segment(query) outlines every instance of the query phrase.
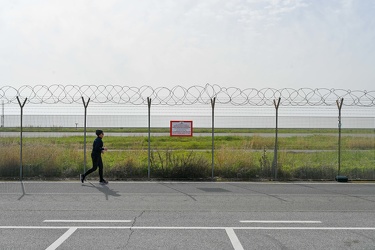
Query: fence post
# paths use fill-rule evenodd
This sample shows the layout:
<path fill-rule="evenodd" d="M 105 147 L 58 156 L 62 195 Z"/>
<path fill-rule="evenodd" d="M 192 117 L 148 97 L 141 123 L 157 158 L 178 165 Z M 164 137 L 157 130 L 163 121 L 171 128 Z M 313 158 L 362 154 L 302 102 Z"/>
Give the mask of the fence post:
<path fill-rule="evenodd" d="M 20 122 L 20 181 L 22 181 L 23 177 L 23 166 L 22 164 L 23 160 L 22 155 L 23 141 L 22 143 L 23 135 L 23 108 L 27 100 L 27 98 L 26 97 L 24 101 L 21 105 L 21 102 L 18 96 L 17 95 L 17 100 L 21 109 Z"/>
<path fill-rule="evenodd" d="M 281 98 L 279 97 L 276 103 L 276 100 L 273 100 L 274 105 L 276 110 L 276 119 L 275 136 L 274 154 L 272 166 L 272 171 L 274 179 L 277 180 L 277 176 L 278 168 L 277 170 L 278 162 L 278 110 Z"/>
<path fill-rule="evenodd" d="M 213 182 L 214 178 L 214 127 L 215 129 L 214 122 L 214 112 L 216 97 L 215 97 L 211 99 L 212 115 L 212 172 L 211 179 Z"/>
<path fill-rule="evenodd" d="M 83 96 L 82 99 L 84 107 L 84 174 L 86 171 L 87 160 L 86 153 L 86 140 L 87 124 L 87 108 L 90 101 L 90 97 L 87 102 L 86 104 Z"/>
<path fill-rule="evenodd" d="M 341 100 L 336 100 L 336 103 L 339 111 L 338 122 L 338 130 L 339 134 L 338 141 L 338 174 L 336 175 L 340 176 L 341 160 L 341 125 L 342 127 L 341 118 L 341 111 L 344 99 L 345 98 L 341 98 Z"/>
<path fill-rule="evenodd" d="M 4 101 L 2 101 L 2 108 L 1 123 L 1 127 L 4 127 L 4 122 L 5 118 L 4 113 Z"/>
<path fill-rule="evenodd" d="M 151 164 L 150 159 L 151 155 L 150 142 L 150 120 L 151 104 L 151 98 L 149 97 L 147 97 L 148 109 L 148 180 L 150 180 L 150 172 Z"/>

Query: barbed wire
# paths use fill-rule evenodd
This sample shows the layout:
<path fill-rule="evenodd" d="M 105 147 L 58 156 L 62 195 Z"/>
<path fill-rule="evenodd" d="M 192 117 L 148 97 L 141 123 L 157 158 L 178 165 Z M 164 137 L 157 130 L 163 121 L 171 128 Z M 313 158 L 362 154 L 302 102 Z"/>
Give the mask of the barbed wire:
<path fill-rule="evenodd" d="M 211 100 L 215 98 L 216 103 L 227 104 L 238 106 L 248 105 L 255 106 L 267 106 L 274 105 L 274 100 L 280 98 L 280 105 L 287 106 L 329 106 L 336 105 L 337 100 L 344 98 L 343 106 L 355 106 L 370 107 L 375 106 L 375 91 L 370 91 L 316 88 L 318 89 L 304 88 L 297 89 L 287 88 L 278 89 L 270 88 L 257 89 L 253 88 L 242 89 L 235 87 L 222 87 L 218 85 L 213 85 L 207 84 L 203 86 L 196 85 L 191 87 L 177 86 L 171 88 L 163 87 L 154 88 L 150 86 L 135 87 L 115 85 L 84 85 L 80 86 L 76 85 L 37 85 L 33 86 L 25 85 L 18 88 L 7 86 L 0 87 L 0 100 L 6 103 L 18 103 L 17 97 L 22 100 L 26 100 L 26 103 L 39 104 L 55 104 L 60 103 L 65 104 L 82 103 L 82 98 L 91 102 L 98 103 L 121 104 L 144 105 L 148 105 L 147 101 L 150 97 L 152 105 L 173 105 L 210 104 Z"/>

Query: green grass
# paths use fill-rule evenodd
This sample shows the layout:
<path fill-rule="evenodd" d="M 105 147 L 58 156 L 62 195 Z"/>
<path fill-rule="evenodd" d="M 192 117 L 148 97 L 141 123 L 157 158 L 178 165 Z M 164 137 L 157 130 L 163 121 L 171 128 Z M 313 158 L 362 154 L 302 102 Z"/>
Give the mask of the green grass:
<path fill-rule="evenodd" d="M 271 128 L 215 128 L 215 133 L 275 133 L 275 129 Z M 25 132 L 84 132 L 84 128 L 80 127 L 77 128 L 73 127 L 24 127 L 23 130 Z M 339 130 L 335 129 L 317 128 L 311 129 L 285 128 L 281 128 L 277 130 L 280 133 L 311 133 L 315 134 L 324 133 L 322 134 L 332 133 L 337 134 Z M 142 128 L 113 128 L 109 127 L 107 128 L 102 128 L 105 132 L 118 133 L 148 133 L 148 127 Z M 343 134 L 347 133 L 356 134 L 370 134 L 375 133 L 375 129 L 349 129 L 343 128 L 342 131 Z M 153 133 L 169 133 L 169 127 L 161 127 L 159 128 L 152 128 L 149 130 Z M 20 132 L 20 127 L 1 127 L 0 132 Z M 194 128 L 194 133 L 211 133 L 213 129 L 209 128 Z M 87 132 L 90 133 L 91 131 L 93 134 L 96 128 L 86 128 Z"/>
<path fill-rule="evenodd" d="M 338 147 L 338 141 L 337 137 L 329 135 L 312 135 L 310 136 L 297 136 L 281 138 L 278 139 L 279 148 L 293 150 L 336 150 Z M 151 138 L 150 143 L 152 148 L 165 149 L 182 149 L 186 150 L 195 149 L 212 149 L 212 137 L 208 136 L 185 137 L 156 136 Z M 225 147 L 235 149 L 262 149 L 265 147 L 269 149 L 274 148 L 275 139 L 272 137 L 262 137 L 258 135 L 252 136 L 216 136 L 214 142 L 216 148 Z M 138 150 L 148 148 L 148 137 L 138 136 L 129 136 L 125 137 L 109 136 L 102 139 L 109 148 L 119 150 L 137 149 Z M 57 137 L 23 138 L 24 145 L 33 145 L 37 143 L 41 145 L 57 145 L 69 147 L 75 149 L 83 148 L 84 142 L 83 136 L 70 136 L 68 137 Z M 360 150 L 370 150 L 374 149 L 375 141 L 374 137 L 358 137 L 344 136 L 341 141 L 343 149 Z M 1 141 L 0 145 L 13 145 L 19 143 L 19 138 L 8 137 L 4 137 Z M 89 148 L 96 136 L 88 136 L 86 141 Z"/>
<path fill-rule="evenodd" d="M 285 137 L 279 138 L 278 169 L 278 178 L 282 180 L 292 180 L 323 179 L 333 180 L 337 173 L 338 167 L 338 137 L 331 135 L 328 129 L 312 135 Z M 211 160 L 212 140 L 211 136 L 176 137 L 164 136 L 153 136 L 150 142 L 152 150 L 151 155 L 151 178 L 181 179 L 207 179 L 211 178 L 212 164 Z M 271 174 L 275 139 L 271 137 L 264 137 L 256 134 L 252 136 L 215 136 L 214 172 L 215 178 L 220 179 L 253 180 L 272 179 Z M 23 174 L 25 178 L 52 179 L 75 178 L 83 172 L 84 160 L 84 136 L 63 137 L 23 138 Z M 147 178 L 148 170 L 148 138 L 140 136 L 129 136 L 125 137 L 111 136 L 105 136 L 103 140 L 109 151 L 103 155 L 106 176 L 113 180 Z M 341 173 L 352 179 L 375 179 L 375 140 L 372 136 L 342 136 Z M 0 143 L 1 150 L 0 155 L 0 178 L 15 179 L 19 178 L 20 160 L 20 141 L 18 137 L 13 138 L 3 137 Z M 95 136 L 87 136 L 87 168 L 91 168 L 91 160 L 90 155 L 92 142 Z M 351 132 L 355 134 L 366 133 L 361 130 Z M 89 178 L 96 178 L 96 172 Z M 298 150 L 311 150 L 306 152 Z"/>

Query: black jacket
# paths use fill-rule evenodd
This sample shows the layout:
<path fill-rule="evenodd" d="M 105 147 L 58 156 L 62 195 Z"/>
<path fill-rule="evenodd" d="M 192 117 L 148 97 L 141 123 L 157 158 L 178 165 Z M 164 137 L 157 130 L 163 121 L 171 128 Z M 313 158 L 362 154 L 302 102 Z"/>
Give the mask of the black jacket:
<path fill-rule="evenodd" d="M 91 156 L 101 156 L 101 153 L 103 149 L 104 151 L 103 144 L 102 138 L 98 137 L 94 140 L 93 145 Z"/>

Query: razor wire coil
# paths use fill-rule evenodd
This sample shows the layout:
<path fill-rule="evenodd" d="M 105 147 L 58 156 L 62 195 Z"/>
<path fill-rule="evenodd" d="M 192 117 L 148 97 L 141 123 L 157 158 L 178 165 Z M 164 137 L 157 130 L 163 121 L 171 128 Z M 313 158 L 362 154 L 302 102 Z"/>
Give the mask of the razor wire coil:
<path fill-rule="evenodd" d="M 203 86 L 196 85 L 189 87 L 180 86 L 180 85 L 170 88 L 145 86 L 135 87 L 115 85 L 84 85 L 80 86 L 76 85 L 38 85 L 32 86 L 28 85 L 24 85 L 18 88 L 10 86 L 4 86 L 0 87 L 0 98 L 3 102 L 13 104 L 18 102 L 17 97 L 29 103 L 36 104 L 40 104 L 44 103 L 49 104 L 65 104 L 82 103 L 82 98 L 91 102 L 98 103 L 118 104 L 147 105 L 147 101 L 150 97 L 152 105 L 179 105 L 210 104 L 212 98 L 216 97 L 216 103 L 238 106 L 250 105 L 251 106 L 272 106 L 275 99 L 281 98 L 280 105 L 287 106 L 329 106 L 336 105 L 336 101 L 342 98 L 345 100 L 343 105 L 347 106 L 370 107 L 375 106 L 375 91 L 318 88 L 314 89 L 310 88 L 302 88 L 298 89 L 286 88 L 279 89 L 269 88 L 264 88 L 260 89 L 250 88 L 241 89 L 236 87 L 222 87 L 218 85 L 213 85 L 207 84 Z"/>

